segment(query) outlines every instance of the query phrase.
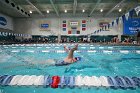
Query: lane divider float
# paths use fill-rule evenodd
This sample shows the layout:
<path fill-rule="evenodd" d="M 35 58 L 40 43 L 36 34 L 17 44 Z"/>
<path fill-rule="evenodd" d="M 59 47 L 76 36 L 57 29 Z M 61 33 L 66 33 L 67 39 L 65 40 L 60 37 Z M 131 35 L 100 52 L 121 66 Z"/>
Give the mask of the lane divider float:
<path fill-rule="evenodd" d="M 49 75 L 44 76 L 42 75 L 37 76 L 35 75 L 1 75 L 0 78 L 0 86 L 39 86 L 55 88 L 62 88 L 67 87 L 71 88 L 78 87 L 90 87 L 88 88 L 95 87 L 102 87 L 111 88 L 120 89 L 118 88 L 125 89 L 129 88 L 132 89 L 139 88 L 140 86 L 140 77 L 136 77 L 120 76 L 114 76 L 116 77 L 108 76 L 99 76 L 101 77 L 93 76 L 61 76 L 52 76 L 52 77 Z"/>

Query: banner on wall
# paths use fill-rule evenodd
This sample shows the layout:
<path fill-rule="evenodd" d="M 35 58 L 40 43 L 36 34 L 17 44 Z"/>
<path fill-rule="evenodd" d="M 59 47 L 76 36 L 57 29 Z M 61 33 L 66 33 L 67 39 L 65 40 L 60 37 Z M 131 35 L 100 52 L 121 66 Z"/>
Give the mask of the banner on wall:
<path fill-rule="evenodd" d="M 40 31 L 51 31 L 51 21 L 45 20 L 40 20 L 39 23 L 39 27 Z"/>
<path fill-rule="evenodd" d="M 103 31 L 109 31 L 108 26 L 109 24 L 109 22 L 100 22 L 99 25 L 99 27 L 103 28 L 104 27 L 108 27 L 103 29 L 101 30 Z"/>
<path fill-rule="evenodd" d="M 10 17 L 0 13 L 0 28 L 6 29 L 13 30 L 13 19 Z"/>
<path fill-rule="evenodd" d="M 140 19 L 138 18 L 134 18 L 132 19 L 124 20 L 123 29 L 123 34 L 126 35 L 133 35 L 137 33 L 137 30 L 140 30 Z"/>
<path fill-rule="evenodd" d="M 134 10 L 136 11 L 137 17 L 140 11 L 140 6 L 136 7 Z"/>
<path fill-rule="evenodd" d="M 82 31 L 86 31 L 86 20 L 82 20 Z"/>
<path fill-rule="evenodd" d="M 5 17 L 0 16 L 0 25 L 3 26 L 7 25 L 7 21 Z"/>
<path fill-rule="evenodd" d="M 68 34 L 80 34 L 80 22 L 76 20 L 72 20 L 68 21 Z"/>
<path fill-rule="evenodd" d="M 66 20 L 63 20 L 62 25 L 62 29 L 63 31 L 67 31 L 67 24 Z"/>

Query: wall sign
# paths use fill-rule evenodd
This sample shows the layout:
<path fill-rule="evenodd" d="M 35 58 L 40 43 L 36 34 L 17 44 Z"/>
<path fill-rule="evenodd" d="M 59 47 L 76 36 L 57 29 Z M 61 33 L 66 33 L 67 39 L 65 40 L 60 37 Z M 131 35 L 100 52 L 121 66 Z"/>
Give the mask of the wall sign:
<path fill-rule="evenodd" d="M 13 27 L 13 18 L 12 18 L 1 13 L 0 14 L 0 28 L 4 29 L 13 30 L 14 30 Z"/>
<path fill-rule="evenodd" d="M 40 31 L 51 31 L 51 22 L 48 20 L 39 20 L 39 25 Z"/>
<path fill-rule="evenodd" d="M 4 26 L 7 25 L 7 20 L 5 18 L 0 16 L 0 25 Z"/>
<path fill-rule="evenodd" d="M 68 30 L 66 29 L 67 27 L 66 20 L 63 20 L 62 25 L 63 32 L 64 31 Z"/>
<path fill-rule="evenodd" d="M 80 34 L 79 30 L 80 32 L 80 24 L 79 20 L 68 20 L 68 34 Z M 77 33 L 77 31 L 78 31 L 78 32 Z"/>
<path fill-rule="evenodd" d="M 138 18 L 134 18 L 132 19 L 124 20 L 123 29 L 123 34 L 126 35 L 133 35 L 137 33 L 137 30 L 140 30 L 140 19 Z"/>
<path fill-rule="evenodd" d="M 49 28 L 49 24 L 41 24 L 41 28 Z"/>

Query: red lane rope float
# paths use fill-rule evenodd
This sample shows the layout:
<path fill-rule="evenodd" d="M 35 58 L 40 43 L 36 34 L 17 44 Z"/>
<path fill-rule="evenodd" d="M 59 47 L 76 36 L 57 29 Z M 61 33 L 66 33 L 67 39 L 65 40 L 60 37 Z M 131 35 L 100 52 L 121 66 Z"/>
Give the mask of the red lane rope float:
<path fill-rule="evenodd" d="M 60 83 L 60 77 L 58 76 L 53 76 L 52 79 L 51 87 L 54 88 L 58 88 L 58 84 Z"/>

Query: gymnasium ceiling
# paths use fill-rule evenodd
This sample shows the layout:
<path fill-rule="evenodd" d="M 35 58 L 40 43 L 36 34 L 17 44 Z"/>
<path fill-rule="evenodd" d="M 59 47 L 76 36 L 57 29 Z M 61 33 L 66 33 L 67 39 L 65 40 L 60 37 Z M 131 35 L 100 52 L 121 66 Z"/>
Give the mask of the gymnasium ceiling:
<path fill-rule="evenodd" d="M 134 8 L 139 5 L 140 5 L 140 0 L 0 0 L 0 12 L 8 15 L 14 17 L 32 17 L 36 16 L 41 17 L 53 16 L 60 17 L 66 15 L 70 15 L 74 17 L 75 16 L 79 15 L 83 15 L 87 17 L 98 16 L 109 17 L 110 15 L 115 16 L 120 16 L 126 13 L 130 10 Z M 15 5 L 14 7 L 10 4 L 12 3 Z M 47 14 L 47 9 L 50 12 L 48 13 Z M 67 13 L 63 12 L 66 10 L 67 10 Z M 119 12 L 119 10 L 120 9 L 123 11 Z M 103 11 L 101 12 L 100 10 L 102 9 Z M 84 10 L 85 10 L 85 12 L 81 12 Z M 21 9 L 23 9 L 22 13 L 21 10 Z M 6 2 L 9 1 L 9 3 Z M 19 9 L 16 8 L 19 7 Z M 32 13 L 29 12 L 32 11 Z"/>

